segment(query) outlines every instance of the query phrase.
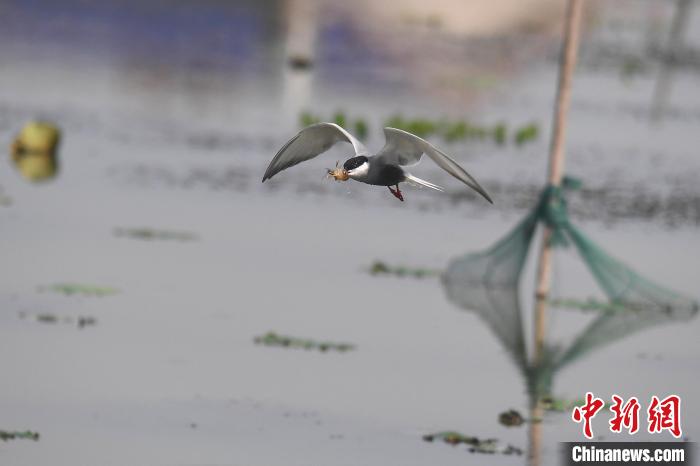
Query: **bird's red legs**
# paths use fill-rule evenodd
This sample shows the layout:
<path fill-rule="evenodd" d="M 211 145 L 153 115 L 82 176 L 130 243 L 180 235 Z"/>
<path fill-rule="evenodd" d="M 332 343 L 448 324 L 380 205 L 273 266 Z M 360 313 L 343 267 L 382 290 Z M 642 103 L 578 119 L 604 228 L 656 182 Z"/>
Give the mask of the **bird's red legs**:
<path fill-rule="evenodd" d="M 403 202 L 405 200 L 404 199 L 400 190 L 398 184 L 394 186 L 396 186 L 396 190 L 392 189 L 391 185 L 390 187 L 389 185 L 388 188 L 393 195 L 398 199 Z"/>

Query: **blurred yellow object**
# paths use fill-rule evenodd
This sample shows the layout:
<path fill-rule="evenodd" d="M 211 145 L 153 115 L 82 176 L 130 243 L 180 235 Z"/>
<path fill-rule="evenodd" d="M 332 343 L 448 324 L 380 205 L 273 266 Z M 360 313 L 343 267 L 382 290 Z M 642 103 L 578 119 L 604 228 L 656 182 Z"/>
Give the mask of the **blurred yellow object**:
<path fill-rule="evenodd" d="M 23 177 L 31 181 L 41 181 L 52 178 L 57 174 L 57 163 L 55 154 L 41 153 L 32 153 L 23 155 L 14 161 Z"/>
<path fill-rule="evenodd" d="M 11 145 L 11 155 L 13 162 L 19 170 L 23 177 L 31 181 L 40 181 L 52 178 L 56 175 L 58 168 L 57 151 L 61 135 L 60 130 L 54 125 L 47 122 L 34 121 L 26 124 L 22 129 Z"/>

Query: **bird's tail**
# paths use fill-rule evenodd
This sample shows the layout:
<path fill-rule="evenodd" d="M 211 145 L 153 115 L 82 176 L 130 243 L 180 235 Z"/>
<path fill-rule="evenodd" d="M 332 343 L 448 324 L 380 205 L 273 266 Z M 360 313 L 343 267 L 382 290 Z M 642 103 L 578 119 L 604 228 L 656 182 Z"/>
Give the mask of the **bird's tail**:
<path fill-rule="evenodd" d="M 406 180 L 417 184 L 423 186 L 442 192 L 445 192 L 444 188 L 414 176 L 410 174 L 406 174 Z"/>

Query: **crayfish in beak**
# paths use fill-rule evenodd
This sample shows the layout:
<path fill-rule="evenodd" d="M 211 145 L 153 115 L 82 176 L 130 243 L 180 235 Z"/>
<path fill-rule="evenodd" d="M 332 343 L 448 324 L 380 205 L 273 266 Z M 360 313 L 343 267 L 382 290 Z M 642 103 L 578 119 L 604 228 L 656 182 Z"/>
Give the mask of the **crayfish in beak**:
<path fill-rule="evenodd" d="M 337 181 L 347 181 L 349 178 L 348 172 L 344 168 L 339 166 L 339 162 L 336 162 L 336 165 L 334 169 L 327 169 L 327 176 L 333 178 Z"/>

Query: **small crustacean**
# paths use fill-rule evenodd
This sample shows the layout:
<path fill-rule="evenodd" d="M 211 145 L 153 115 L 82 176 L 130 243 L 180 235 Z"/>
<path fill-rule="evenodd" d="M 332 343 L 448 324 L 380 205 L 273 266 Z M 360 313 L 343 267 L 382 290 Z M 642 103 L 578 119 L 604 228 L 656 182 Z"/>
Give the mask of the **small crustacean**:
<path fill-rule="evenodd" d="M 334 169 L 327 169 L 327 176 L 333 178 L 337 181 L 346 181 L 349 179 L 349 175 L 347 171 L 344 167 L 339 167 L 339 161 L 337 161 Z"/>

